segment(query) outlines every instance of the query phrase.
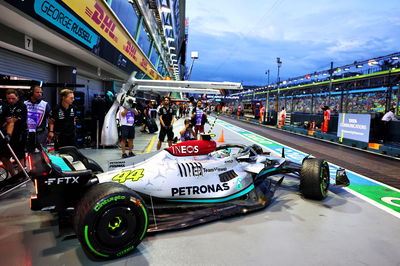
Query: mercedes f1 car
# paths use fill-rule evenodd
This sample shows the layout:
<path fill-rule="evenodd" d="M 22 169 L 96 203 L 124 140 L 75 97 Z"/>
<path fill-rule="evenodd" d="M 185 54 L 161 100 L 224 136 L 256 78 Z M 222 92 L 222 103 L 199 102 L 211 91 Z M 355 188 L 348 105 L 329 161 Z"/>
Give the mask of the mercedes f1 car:
<path fill-rule="evenodd" d="M 327 162 L 314 158 L 304 158 L 302 165 L 280 157 L 273 157 L 258 145 L 247 146 L 239 144 L 228 144 L 217 146 L 213 140 L 195 140 L 179 143 L 163 150 L 137 164 L 104 172 L 98 164 L 82 155 L 75 147 L 63 147 L 58 156 L 49 155 L 45 150 L 30 156 L 28 162 L 31 178 L 35 184 L 36 194 L 31 199 L 31 210 L 54 210 L 61 213 L 67 209 L 73 209 L 73 228 L 83 248 L 90 257 L 110 259 L 122 256 L 132 252 L 143 239 L 148 232 L 179 229 L 234 215 L 243 214 L 264 208 L 270 204 L 276 189 L 287 175 L 298 177 L 300 181 L 299 186 L 301 192 L 306 198 L 322 200 L 327 196 L 330 180 L 329 168 Z M 344 186 L 349 184 L 345 171 L 341 169 L 336 176 L 336 185 Z M 77 165 L 81 165 L 82 170 L 77 170 Z"/>

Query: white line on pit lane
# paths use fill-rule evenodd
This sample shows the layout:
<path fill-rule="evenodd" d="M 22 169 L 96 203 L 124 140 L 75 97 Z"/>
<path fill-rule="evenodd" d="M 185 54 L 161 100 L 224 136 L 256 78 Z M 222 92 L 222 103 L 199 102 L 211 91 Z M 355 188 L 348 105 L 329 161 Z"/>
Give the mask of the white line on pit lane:
<path fill-rule="evenodd" d="M 355 191 L 348 188 L 341 188 L 361 199 L 396 217 L 400 219 L 400 213 L 397 212 L 383 205 L 382 205 L 375 201 L 370 199 L 367 197 Z M 260 144 L 251 139 L 233 130 L 232 127 L 238 128 L 242 131 L 245 131 L 263 138 L 268 140 L 268 139 L 257 134 L 236 126 L 224 121 L 223 122 L 217 121 L 217 124 L 239 136 L 244 138 L 255 144 L 259 145 Z M 377 181 L 362 175 L 346 169 L 346 172 L 352 173 L 352 174 L 370 181 L 372 182 L 399 192 L 400 190 Z M 306 156 L 309 155 L 305 153 L 285 145 L 276 141 L 272 141 L 282 146 L 290 149 Z M 281 154 L 275 150 L 272 149 L 265 146 L 263 147 L 276 154 L 280 156 Z M 328 163 L 331 165 L 338 168 L 344 168 L 339 166 L 332 163 Z M 231 125 L 231 127 L 227 127 L 222 124 L 225 123 Z"/>

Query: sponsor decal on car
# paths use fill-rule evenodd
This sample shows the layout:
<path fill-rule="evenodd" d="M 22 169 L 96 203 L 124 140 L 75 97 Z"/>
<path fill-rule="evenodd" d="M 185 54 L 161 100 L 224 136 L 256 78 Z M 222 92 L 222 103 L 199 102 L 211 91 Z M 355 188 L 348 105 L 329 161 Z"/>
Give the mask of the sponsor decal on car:
<path fill-rule="evenodd" d="M 171 194 L 173 197 L 176 196 L 186 196 L 193 195 L 206 194 L 229 190 L 230 188 L 228 183 L 223 183 L 221 184 L 216 184 L 197 186 L 190 186 L 174 188 L 171 188 Z"/>
<path fill-rule="evenodd" d="M 204 174 L 204 169 L 201 163 L 194 162 L 190 162 L 188 163 L 178 163 L 178 168 L 182 177 L 195 176 L 193 177 L 203 176 Z"/>
<path fill-rule="evenodd" d="M 125 161 L 110 161 L 109 164 L 109 169 L 121 168 L 126 166 Z"/>
<path fill-rule="evenodd" d="M 199 151 L 199 147 L 197 146 L 192 146 L 188 145 L 190 146 L 171 146 L 172 149 L 174 154 L 187 153 L 198 153 Z"/>
<path fill-rule="evenodd" d="M 44 181 L 47 185 L 53 185 L 68 184 L 79 183 L 79 176 L 75 177 L 66 177 L 52 178 L 48 178 L 48 179 Z"/>
<path fill-rule="evenodd" d="M 207 174 L 208 173 L 218 172 L 227 171 L 227 167 L 222 167 L 224 168 L 220 167 L 215 167 L 213 168 L 208 168 L 210 169 L 204 168 L 204 170 Z"/>
<path fill-rule="evenodd" d="M 130 181 L 135 182 L 137 181 L 144 176 L 144 169 L 137 169 L 135 170 L 128 170 L 118 174 L 113 177 L 112 180 L 117 182 L 120 183 L 124 183 L 128 180 L 132 180 Z"/>

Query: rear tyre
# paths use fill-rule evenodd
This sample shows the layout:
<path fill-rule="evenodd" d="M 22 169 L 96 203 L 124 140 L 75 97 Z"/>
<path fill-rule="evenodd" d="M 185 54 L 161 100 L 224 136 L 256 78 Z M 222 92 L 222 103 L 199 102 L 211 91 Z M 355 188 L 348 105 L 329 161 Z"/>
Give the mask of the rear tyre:
<path fill-rule="evenodd" d="M 328 164 L 324 161 L 316 158 L 309 159 L 304 159 L 301 171 L 300 188 L 301 193 L 307 198 L 319 200 L 322 200 L 327 197 L 329 186 L 330 179 L 329 168 Z"/>
<path fill-rule="evenodd" d="M 91 187 L 78 204 L 76 208 L 76 214 L 74 220 L 74 228 L 80 242 L 85 252 L 97 259 L 111 259 L 123 256 L 133 251 L 144 237 L 148 227 L 148 219 L 147 210 L 141 197 L 135 192 L 123 185 L 115 183 L 108 182 L 95 185 Z"/>

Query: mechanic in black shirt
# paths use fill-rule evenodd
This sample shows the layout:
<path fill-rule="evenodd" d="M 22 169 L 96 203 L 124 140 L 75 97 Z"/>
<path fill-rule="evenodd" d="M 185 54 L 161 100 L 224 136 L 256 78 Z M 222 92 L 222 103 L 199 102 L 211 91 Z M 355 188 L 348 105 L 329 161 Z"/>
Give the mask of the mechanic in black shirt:
<path fill-rule="evenodd" d="M 163 106 L 160 108 L 159 113 L 160 125 L 161 127 L 159 135 L 159 140 L 157 146 L 157 150 L 161 149 L 161 145 L 164 140 L 166 135 L 168 136 L 168 145 L 171 146 L 173 141 L 174 136 L 173 129 L 174 117 L 173 110 L 170 105 L 170 100 L 169 96 L 164 98 Z"/>
<path fill-rule="evenodd" d="M 15 89 L 8 89 L 6 92 L 6 103 L 3 103 L 1 118 L 1 128 L 4 135 L 5 139 L 1 140 L 0 149 L 0 159 L 3 163 L 7 171 L 13 175 L 14 175 L 14 169 L 9 159 L 13 156 L 12 155 L 8 148 L 6 144 L 9 143 L 15 154 L 20 161 L 23 167 L 25 164 L 25 149 L 27 134 L 27 111 L 26 107 L 23 102 L 19 101 L 19 96 Z M 20 169 L 20 173 L 22 173 L 22 169 Z"/>
<path fill-rule="evenodd" d="M 75 130 L 76 108 L 72 103 L 74 102 L 74 94 L 72 90 L 67 89 L 63 89 L 60 93 L 61 99 L 61 103 L 53 108 L 50 114 L 49 125 L 49 137 L 52 138 L 54 137 L 55 150 L 57 150 L 61 147 L 66 146 L 75 146 L 76 144 Z"/>

